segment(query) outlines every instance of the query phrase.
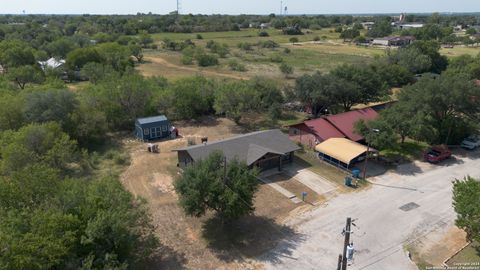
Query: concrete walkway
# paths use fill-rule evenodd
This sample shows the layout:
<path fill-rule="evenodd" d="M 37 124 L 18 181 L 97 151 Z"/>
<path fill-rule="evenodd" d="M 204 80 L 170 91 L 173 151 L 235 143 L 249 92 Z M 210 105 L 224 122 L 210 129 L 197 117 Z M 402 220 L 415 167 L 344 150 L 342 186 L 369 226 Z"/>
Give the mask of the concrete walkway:
<path fill-rule="evenodd" d="M 300 199 L 296 197 L 296 195 L 282 187 L 279 184 L 271 182 L 268 178 L 264 177 L 258 177 L 259 180 L 264 183 L 267 184 L 274 189 L 289 199 L 293 202 L 297 204 L 301 202 L 301 200 Z"/>
<path fill-rule="evenodd" d="M 329 181 L 317 174 L 307 169 L 301 167 L 294 164 L 284 168 L 284 173 L 294 178 L 301 183 L 314 191 L 320 195 L 324 195 L 332 192 L 336 190 L 336 186 Z"/>

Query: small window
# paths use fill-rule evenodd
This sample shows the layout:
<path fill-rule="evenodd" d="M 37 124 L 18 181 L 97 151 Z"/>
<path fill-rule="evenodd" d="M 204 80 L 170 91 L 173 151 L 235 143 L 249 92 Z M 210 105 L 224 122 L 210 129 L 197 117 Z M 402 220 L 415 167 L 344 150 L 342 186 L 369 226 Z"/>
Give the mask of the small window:
<path fill-rule="evenodd" d="M 144 131 L 144 135 L 149 135 L 150 130 L 147 128 L 145 128 Z"/>
<path fill-rule="evenodd" d="M 165 124 L 164 126 L 162 126 L 163 133 L 164 132 L 166 132 L 168 128 Z"/>

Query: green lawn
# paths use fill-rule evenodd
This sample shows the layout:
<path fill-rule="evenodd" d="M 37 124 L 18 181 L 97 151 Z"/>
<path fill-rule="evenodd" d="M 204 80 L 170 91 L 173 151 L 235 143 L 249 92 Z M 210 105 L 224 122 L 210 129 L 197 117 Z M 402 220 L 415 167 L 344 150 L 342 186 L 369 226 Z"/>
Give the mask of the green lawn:
<path fill-rule="evenodd" d="M 448 265 L 453 267 L 460 264 L 465 263 L 467 263 L 467 265 L 480 267 L 480 244 L 479 244 L 475 242 L 468 246 L 460 252 L 447 262 Z"/>
<path fill-rule="evenodd" d="M 380 155 L 388 159 L 397 160 L 399 159 L 403 161 L 410 161 L 421 158 L 424 151 L 428 148 L 428 144 L 408 139 L 403 143 L 397 143 L 394 147 L 380 151 Z"/>

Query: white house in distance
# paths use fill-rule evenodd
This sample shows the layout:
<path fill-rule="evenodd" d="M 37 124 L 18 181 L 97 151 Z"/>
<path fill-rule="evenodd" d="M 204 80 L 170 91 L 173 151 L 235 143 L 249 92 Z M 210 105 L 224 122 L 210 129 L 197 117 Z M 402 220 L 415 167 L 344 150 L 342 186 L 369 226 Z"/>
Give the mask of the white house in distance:
<path fill-rule="evenodd" d="M 375 22 L 365 22 L 361 23 L 362 27 L 367 30 L 371 30 L 372 28 L 375 24 Z"/>
<path fill-rule="evenodd" d="M 66 63 L 66 61 L 62 59 L 57 59 L 52 57 L 52 58 L 49 59 L 45 61 L 38 61 L 38 63 L 43 70 L 45 70 L 48 68 L 52 69 L 56 69 L 62 66 Z"/>
<path fill-rule="evenodd" d="M 415 39 L 414 37 L 410 36 L 402 36 L 398 37 L 391 37 L 377 38 L 372 41 L 372 45 L 394 47 L 403 47 L 408 45 L 412 43 Z"/>

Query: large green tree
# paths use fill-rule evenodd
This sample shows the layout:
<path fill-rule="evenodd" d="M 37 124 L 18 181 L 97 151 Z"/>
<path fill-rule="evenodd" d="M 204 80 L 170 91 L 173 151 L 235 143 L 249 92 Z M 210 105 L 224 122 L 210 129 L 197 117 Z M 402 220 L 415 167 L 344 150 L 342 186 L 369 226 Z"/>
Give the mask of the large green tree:
<path fill-rule="evenodd" d="M 42 83 L 45 79 L 44 73 L 40 69 L 40 68 L 35 66 L 29 65 L 25 65 L 23 66 L 9 68 L 7 76 L 10 80 L 17 84 L 20 89 L 24 89 L 28 83 Z"/>
<path fill-rule="evenodd" d="M 480 110 L 478 106 L 478 101 L 480 98 L 480 87 L 476 86 L 473 81 L 469 79 L 468 75 L 459 73 L 445 74 L 435 79 L 426 77 L 421 79 L 416 83 L 403 89 L 399 96 L 398 104 L 391 108 L 387 109 L 386 117 L 403 124 L 399 124 L 396 128 L 400 135 L 410 136 L 413 132 L 416 139 L 424 140 L 430 143 L 450 143 L 458 140 L 469 132 L 469 127 L 473 123 L 477 123 Z M 410 127 L 412 125 L 418 128 Z"/>
<path fill-rule="evenodd" d="M 226 165 L 222 152 L 214 152 L 203 160 L 196 161 L 193 165 L 187 168 L 179 179 L 175 183 L 175 188 L 180 197 L 180 204 L 187 215 L 199 217 L 204 215 L 207 211 L 211 210 L 215 211 L 223 220 L 234 220 L 253 212 L 254 208 L 253 203 L 253 198 L 258 186 L 258 181 L 256 177 L 256 171 L 249 169 L 247 165 L 237 160 L 230 160 Z"/>
<path fill-rule="evenodd" d="M 456 225 L 466 231 L 468 239 L 480 242 L 480 181 L 471 177 L 466 177 L 462 180 L 455 180 L 453 187 L 453 205 L 457 214 Z"/>

